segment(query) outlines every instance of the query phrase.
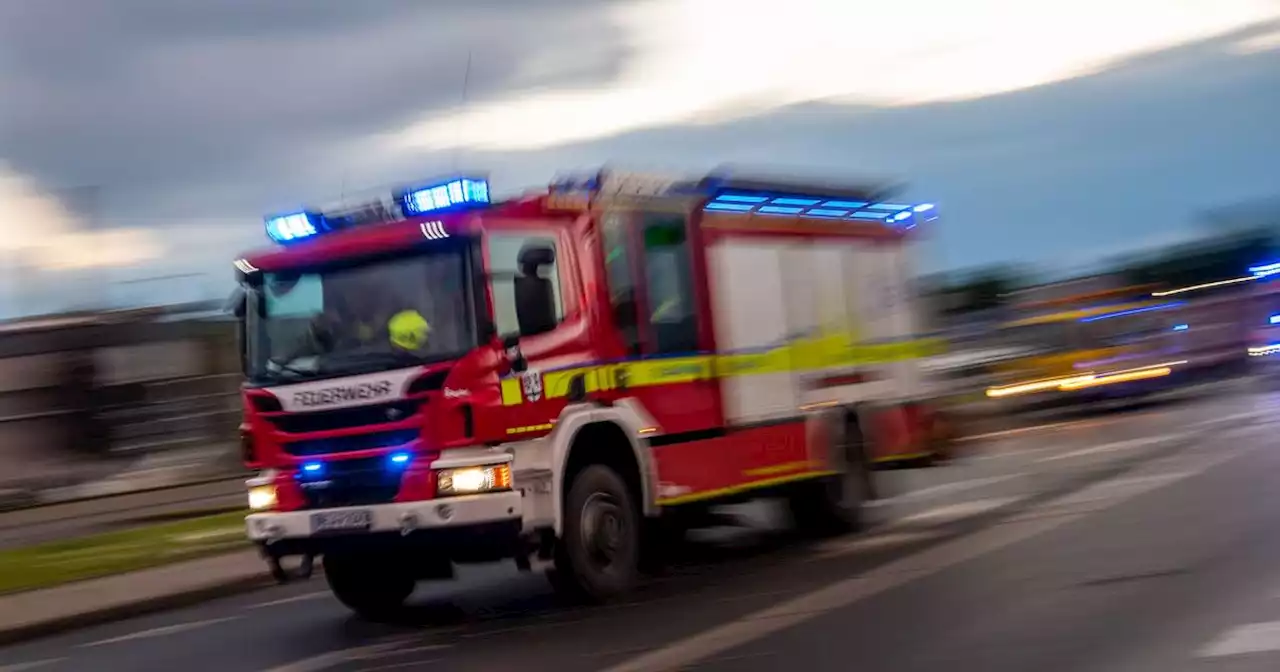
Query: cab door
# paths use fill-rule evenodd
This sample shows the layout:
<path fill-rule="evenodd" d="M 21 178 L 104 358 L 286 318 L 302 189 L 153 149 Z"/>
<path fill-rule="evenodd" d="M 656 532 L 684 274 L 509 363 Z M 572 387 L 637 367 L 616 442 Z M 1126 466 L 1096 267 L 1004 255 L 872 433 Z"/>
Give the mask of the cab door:
<path fill-rule="evenodd" d="M 613 303 L 614 324 L 622 340 L 625 362 L 613 368 L 613 382 L 619 395 L 635 397 L 660 426 L 667 442 L 685 435 L 721 429 L 720 390 L 715 378 L 707 311 L 703 310 L 705 285 L 698 281 L 696 237 L 687 212 L 674 211 L 634 211 L 609 213 L 603 220 L 607 278 Z"/>

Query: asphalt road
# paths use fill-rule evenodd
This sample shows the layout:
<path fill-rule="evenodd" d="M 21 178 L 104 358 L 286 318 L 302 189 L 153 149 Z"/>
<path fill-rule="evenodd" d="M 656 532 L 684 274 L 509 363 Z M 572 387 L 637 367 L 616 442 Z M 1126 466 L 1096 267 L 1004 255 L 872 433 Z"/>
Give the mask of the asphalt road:
<path fill-rule="evenodd" d="M 424 585 L 403 622 L 382 625 L 356 621 L 328 596 L 321 582 L 303 583 L 81 631 L 0 650 L 0 670 L 266 670 L 281 672 L 376 670 L 770 670 L 776 669 L 965 670 L 1280 670 L 1280 537 L 1271 533 L 1280 522 L 1280 454 L 1270 447 L 1272 409 L 1280 400 L 1251 396 L 1230 396 L 988 437 L 973 454 L 950 466 L 886 474 L 888 499 L 875 509 L 879 524 L 862 534 L 807 545 L 788 538 L 765 505 L 739 508 L 749 528 L 708 531 L 685 546 L 673 567 L 626 602 L 598 608 L 558 604 L 542 577 L 501 565 L 472 568 L 453 583 Z"/>

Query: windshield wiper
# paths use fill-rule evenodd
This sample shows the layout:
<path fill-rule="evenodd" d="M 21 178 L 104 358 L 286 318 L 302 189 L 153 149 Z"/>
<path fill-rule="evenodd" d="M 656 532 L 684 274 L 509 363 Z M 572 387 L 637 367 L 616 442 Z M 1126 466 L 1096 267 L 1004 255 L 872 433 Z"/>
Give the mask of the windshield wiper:
<path fill-rule="evenodd" d="M 274 359 L 268 360 L 268 366 L 265 373 L 271 377 L 276 378 L 281 378 L 280 374 L 285 373 L 292 374 L 294 378 L 299 378 L 312 376 L 318 373 L 318 371 L 301 369 L 293 366 L 295 358 L 282 361 Z M 277 368 L 273 371 L 272 366 Z"/>

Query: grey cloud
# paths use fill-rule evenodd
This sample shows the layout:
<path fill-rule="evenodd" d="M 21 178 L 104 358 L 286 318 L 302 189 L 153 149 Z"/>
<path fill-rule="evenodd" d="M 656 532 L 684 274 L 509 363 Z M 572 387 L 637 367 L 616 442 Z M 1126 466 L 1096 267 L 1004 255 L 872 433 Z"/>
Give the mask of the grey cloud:
<path fill-rule="evenodd" d="M 527 71 L 526 63 L 580 61 L 584 66 L 556 73 L 558 78 L 590 82 L 607 77 L 623 55 L 603 13 L 609 4 L 591 0 L 514 0 L 450 4 L 404 0 L 370 2 L 285 0 L 273 2 L 177 0 L 17 0 L 0 6 L 0 156 L 49 184 L 101 184 L 126 206 L 202 180 L 233 181 L 271 170 L 298 170 L 298 158 L 325 144 L 376 131 L 461 102 L 464 65 L 469 51 L 474 53 L 469 96 L 477 100 L 500 91 L 557 82 L 545 73 Z"/>

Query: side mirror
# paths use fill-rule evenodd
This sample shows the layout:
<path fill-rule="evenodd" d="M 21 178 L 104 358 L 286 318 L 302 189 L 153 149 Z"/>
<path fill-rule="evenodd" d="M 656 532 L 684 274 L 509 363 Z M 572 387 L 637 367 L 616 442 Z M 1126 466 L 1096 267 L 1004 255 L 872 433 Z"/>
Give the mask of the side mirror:
<path fill-rule="evenodd" d="M 496 325 L 488 319 L 482 318 L 478 328 L 478 342 L 482 344 L 488 344 L 498 337 Z"/>
<path fill-rule="evenodd" d="M 236 334 L 235 334 L 237 350 L 241 371 L 247 375 L 249 370 L 248 363 L 246 320 L 247 311 L 248 295 L 242 287 L 237 287 L 223 308 L 236 318 Z"/>
<path fill-rule="evenodd" d="M 551 247 L 543 245 L 526 245 L 519 254 L 520 275 L 513 280 L 517 317 L 521 336 L 531 336 L 547 332 L 553 329 L 557 323 L 554 290 L 552 282 L 539 276 L 538 272 L 541 267 L 554 263 L 556 255 Z"/>
<path fill-rule="evenodd" d="M 536 275 L 537 269 L 553 264 L 556 258 L 554 249 L 550 246 L 542 244 L 532 243 L 523 247 L 518 254 L 517 263 L 522 273 L 528 275 Z"/>
<path fill-rule="evenodd" d="M 524 357 L 519 346 L 519 335 L 508 335 L 502 339 L 501 345 L 506 356 L 510 371 L 517 373 L 521 373 L 527 370 L 527 361 Z"/>

